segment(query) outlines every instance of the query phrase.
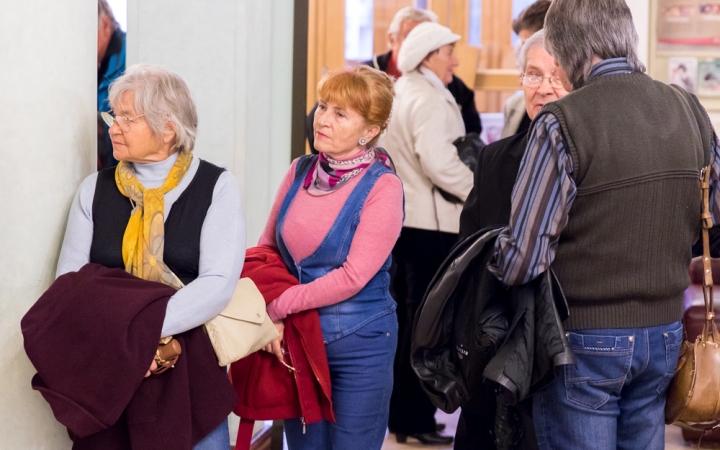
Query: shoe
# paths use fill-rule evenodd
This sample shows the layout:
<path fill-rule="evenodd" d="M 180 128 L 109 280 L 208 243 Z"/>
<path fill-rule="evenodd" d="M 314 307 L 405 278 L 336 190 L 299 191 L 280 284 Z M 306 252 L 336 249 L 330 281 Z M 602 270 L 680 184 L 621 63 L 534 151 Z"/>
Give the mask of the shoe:
<path fill-rule="evenodd" d="M 447 445 L 451 444 L 454 440 L 452 436 L 445 436 L 441 435 L 437 432 L 432 432 L 428 433 L 424 433 L 412 434 L 409 435 L 400 433 L 396 433 L 396 439 L 398 443 L 406 443 L 408 437 L 414 438 L 421 442 L 424 445 Z"/>
<path fill-rule="evenodd" d="M 436 423 L 435 429 L 438 433 L 444 431 L 446 428 L 446 424 L 442 423 Z M 389 433 L 393 434 L 397 433 L 394 430 L 389 428 L 389 430 L 388 428 Z"/>

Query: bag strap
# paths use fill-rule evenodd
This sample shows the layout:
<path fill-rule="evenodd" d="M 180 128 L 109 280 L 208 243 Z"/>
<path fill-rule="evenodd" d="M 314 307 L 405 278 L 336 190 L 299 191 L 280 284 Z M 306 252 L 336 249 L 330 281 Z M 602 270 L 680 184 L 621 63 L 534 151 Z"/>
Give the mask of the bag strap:
<path fill-rule="evenodd" d="M 308 155 L 304 155 L 300 157 L 296 166 L 296 171 L 294 179 L 295 180 L 299 179 L 304 173 L 309 166 L 317 160 L 317 155 L 310 154 Z"/>
<path fill-rule="evenodd" d="M 713 280 L 709 244 L 709 230 L 713 225 L 709 207 L 709 190 L 710 186 L 709 179 L 711 168 L 707 166 L 701 170 L 701 189 L 702 211 L 701 215 L 702 227 L 703 253 L 702 261 L 704 274 L 703 279 L 703 292 L 706 311 L 705 323 L 703 328 L 702 341 L 707 341 L 711 335 L 714 343 L 718 335 L 718 331 L 714 321 L 714 311 Z"/>

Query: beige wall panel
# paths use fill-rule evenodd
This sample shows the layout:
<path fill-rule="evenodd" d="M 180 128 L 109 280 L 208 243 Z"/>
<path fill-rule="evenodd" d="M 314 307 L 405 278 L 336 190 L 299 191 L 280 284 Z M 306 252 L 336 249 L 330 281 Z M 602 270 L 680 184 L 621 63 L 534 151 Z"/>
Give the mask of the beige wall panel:
<path fill-rule="evenodd" d="M 345 66 L 344 51 L 345 12 L 344 1 L 336 0 L 309 0 L 308 47 L 307 109 L 308 113 L 316 102 L 316 90 L 318 82 L 328 70 L 341 69 Z"/>
<path fill-rule="evenodd" d="M 199 122 L 195 153 L 200 157 L 224 166 L 234 174 L 240 184 L 250 246 L 255 245 L 265 225 L 276 190 L 290 162 L 290 142 L 292 93 L 293 1 L 217 0 L 202 3 L 195 0 L 174 0 L 172 9 L 165 0 L 128 0 L 128 64 L 141 62 L 161 65 L 180 74 L 193 90 L 198 108 Z"/>
<path fill-rule="evenodd" d="M 511 43 L 512 23 L 512 2 L 508 0 L 483 0 L 482 5 L 482 20 L 481 39 L 482 45 L 478 65 L 478 69 L 490 69 L 515 68 Z M 476 91 L 476 104 L 480 112 L 500 112 L 504 101 L 508 94 L 501 92 Z"/>
<path fill-rule="evenodd" d="M 389 50 L 387 44 L 387 32 L 393 17 L 397 11 L 404 7 L 413 6 L 413 0 L 375 0 L 374 4 L 373 21 L 374 36 L 373 45 L 374 54 L 380 54 L 385 53 Z"/>

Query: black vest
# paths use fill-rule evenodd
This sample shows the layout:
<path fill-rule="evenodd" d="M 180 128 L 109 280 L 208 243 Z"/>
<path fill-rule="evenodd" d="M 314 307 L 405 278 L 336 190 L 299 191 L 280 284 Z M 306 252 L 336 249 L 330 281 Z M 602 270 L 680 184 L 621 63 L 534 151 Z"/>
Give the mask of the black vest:
<path fill-rule="evenodd" d="M 489 144 L 481 150 L 478 163 L 474 172 L 474 185 L 464 204 L 460 218 L 459 243 L 481 229 L 492 226 L 504 226 L 508 224 L 510 219 L 512 190 L 516 180 L 521 162 L 527 146 L 528 138 L 527 132 L 522 132 Z"/>
<path fill-rule="evenodd" d="M 200 236 L 205 217 L 212 201 L 215 184 L 224 170 L 201 159 L 194 178 L 172 206 L 165 222 L 165 234 L 164 261 L 185 285 L 197 278 L 199 270 Z M 92 206 L 93 226 L 93 236 L 90 254 L 90 262 L 99 264 L 112 268 L 125 268 L 122 256 L 122 241 L 132 210 L 129 199 L 121 194 L 116 185 L 115 178 L 115 168 L 108 168 L 99 172 Z"/>
<path fill-rule="evenodd" d="M 692 245 L 699 235 L 700 217 L 700 169 L 709 162 L 711 131 L 708 120 L 696 98 L 640 73 L 600 76 L 573 93 L 544 107 L 539 117 L 548 111 L 558 118 L 574 166 L 572 175 L 577 187 L 577 194 L 570 211 L 567 225 L 561 234 L 553 267 L 566 295 L 570 310 L 565 329 L 622 328 L 646 327 L 676 322 L 681 318 L 683 293 L 689 284 L 688 269 Z"/>

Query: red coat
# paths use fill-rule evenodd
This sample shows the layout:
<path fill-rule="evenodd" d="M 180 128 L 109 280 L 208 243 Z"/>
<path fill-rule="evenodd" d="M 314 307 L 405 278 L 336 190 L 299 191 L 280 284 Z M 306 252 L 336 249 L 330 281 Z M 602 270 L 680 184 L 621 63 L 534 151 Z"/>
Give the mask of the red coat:
<path fill-rule="evenodd" d="M 324 342 L 317 310 L 313 309 L 290 315 L 284 319 L 284 347 L 286 351 L 286 363 L 294 367 L 296 371 L 289 370 L 278 361 L 275 355 L 260 351 L 230 365 L 230 377 L 239 399 L 233 412 L 242 418 L 236 446 L 237 450 L 248 449 L 253 420 L 273 420 L 293 418 L 303 418 L 306 423 L 313 423 L 323 419 L 335 422 L 331 399 L 331 382 Z M 268 303 L 279 297 L 287 289 L 298 284 L 298 280 L 289 273 L 281 257 L 274 248 L 267 246 L 248 248 L 241 277 L 252 279 Z"/>

